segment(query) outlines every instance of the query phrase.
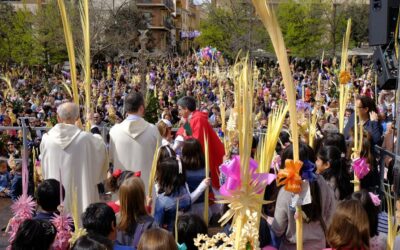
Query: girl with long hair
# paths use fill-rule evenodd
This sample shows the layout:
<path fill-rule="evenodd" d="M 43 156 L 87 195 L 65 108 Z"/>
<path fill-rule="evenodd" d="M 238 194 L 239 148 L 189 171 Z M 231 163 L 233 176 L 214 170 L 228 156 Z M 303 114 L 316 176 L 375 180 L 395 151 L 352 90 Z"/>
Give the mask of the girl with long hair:
<path fill-rule="evenodd" d="M 335 197 L 338 200 L 342 200 L 352 193 L 353 189 L 353 185 L 351 183 L 351 178 L 349 172 L 349 167 L 347 166 L 346 159 L 339 149 L 334 146 L 323 146 L 319 151 L 317 155 L 317 159 L 316 163 L 317 169 L 316 173 L 322 175 L 334 191 Z"/>
<path fill-rule="evenodd" d="M 154 217 L 156 224 L 170 231 L 172 231 L 176 215 L 177 203 L 179 203 L 178 211 L 187 212 L 191 206 L 191 197 L 189 192 L 186 187 L 186 179 L 185 170 L 175 158 L 169 158 L 162 162 L 161 162 L 157 168 L 156 175 L 156 180 L 158 187 L 157 191 L 158 195 L 155 202 L 155 206 Z"/>
<path fill-rule="evenodd" d="M 319 250 L 325 248 L 326 241 L 325 239 L 326 225 L 328 225 L 335 206 L 335 200 L 333 192 L 321 175 L 312 174 L 315 170 L 315 156 L 313 150 L 307 145 L 300 143 L 299 148 L 300 159 L 303 163 L 300 173 L 301 176 L 308 181 L 311 195 L 311 204 L 302 205 L 303 214 L 297 216 L 303 216 L 303 239 L 304 249 L 313 250 Z M 274 220 L 271 227 L 276 236 L 283 237 L 279 249 L 296 249 L 296 236 L 295 208 L 292 204 L 292 200 L 293 194 L 281 187 L 277 198 L 274 216 Z M 283 151 L 281 160 L 281 168 L 285 167 L 285 160 L 293 158 L 293 145 L 291 145 Z"/>
<path fill-rule="evenodd" d="M 125 180 L 120 187 L 119 191 L 120 207 L 120 212 L 117 217 L 117 237 L 116 242 L 117 244 L 137 248 L 141 235 L 147 230 L 151 228 L 156 227 L 156 223 L 154 222 L 154 218 L 149 215 L 148 214 L 145 207 L 146 203 L 144 183 L 139 177 L 132 177 Z"/>

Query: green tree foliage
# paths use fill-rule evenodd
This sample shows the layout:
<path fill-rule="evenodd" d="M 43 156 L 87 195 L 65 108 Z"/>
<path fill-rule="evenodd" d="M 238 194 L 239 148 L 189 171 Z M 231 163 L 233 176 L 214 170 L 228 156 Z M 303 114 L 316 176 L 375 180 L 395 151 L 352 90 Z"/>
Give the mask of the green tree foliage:
<path fill-rule="evenodd" d="M 223 52 L 225 57 L 232 59 L 234 59 L 240 49 L 244 51 L 252 51 L 258 48 L 266 49 L 268 42 L 266 31 L 262 24 L 254 14 L 254 10 L 251 5 L 242 5 L 237 1 L 232 1 L 232 7 L 227 9 L 221 8 L 217 8 L 210 6 L 208 9 L 209 13 L 206 19 L 201 21 L 200 25 L 201 35 L 195 39 L 195 42 L 202 47 L 209 46 L 215 47 L 219 50 Z"/>
<path fill-rule="evenodd" d="M 324 45 L 323 35 L 325 29 L 323 19 L 323 13 L 321 8 L 321 4 L 316 4 L 312 1 L 304 2 L 300 3 L 294 0 L 290 0 L 279 5 L 278 12 L 279 23 L 280 23 L 286 44 L 287 48 L 290 50 L 292 55 L 300 57 L 310 57 L 319 55 Z"/>
<path fill-rule="evenodd" d="M 43 61 L 48 64 L 54 64 L 59 63 L 68 59 L 67 54 L 61 19 L 56 0 L 51 0 L 46 4 L 41 6 L 36 13 L 34 19 L 34 23 L 35 29 L 34 36 L 37 41 L 42 53 Z"/>
<path fill-rule="evenodd" d="M 12 57 L 11 52 L 13 48 L 12 47 L 11 38 L 12 40 L 12 20 L 15 14 L 11 5 L 3 3 L 0 3 L 0 61 L 4 62 L 8 62 L 10 61 Z"/>
<path fill-rule="evenodd" d="M 0 59 L 3 62 L 13 62 L 21 64 L 27 64 L 32 65 L 40 63 L 40 49 L 33 35 L 33 14 L 28 10 L 24 8 L 15 11 L 10 5 L 1 3 L 0 8 Z"/>
<path fill-rule="evenodd" d="M 29 10 L 25 9 L 20 9 L 15 12 L 15 16 L 12 20 L 11 43 L 12 48 L 11 55 L 13 60 L 18 63 L 33 65 L 41 63 L 43 61 L 43 57 L 41 55 L 41 49 L 37 41 L 34 36 L 33 24 L 33 20 L 34 16 Z"/>
<path fill-rule="evenodd" d="M 144 117 L 145 120 L 149 122 L 154 124 L 158 122 L 159 108 L 159 103 L 158 98 L 154 96 L 154 92 L 153 90 L 149 90 L 146 94 L 145 103 L 146 101 L 146 109 Z"/>

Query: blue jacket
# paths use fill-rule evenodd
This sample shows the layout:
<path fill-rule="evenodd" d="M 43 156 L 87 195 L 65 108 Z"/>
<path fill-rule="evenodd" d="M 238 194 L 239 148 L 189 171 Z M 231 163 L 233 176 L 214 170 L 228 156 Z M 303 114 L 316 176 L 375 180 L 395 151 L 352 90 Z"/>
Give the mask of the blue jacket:
<path fill-rule="evenodd" d="M 196 190 L 196 189 L 201 183 L 205 177 L 205 170 L 203 167 L 202 169 L 194 170 L 186 170 L 186 181 L 188 185 L 190 193 L 191 193 Z M 200 203 L 204 202 L 204 193 L 194 202 L 195 203 Z"/>
<path fill-rule="evenodd" d="M 377 145 L 381 146 L 382 142 L 382 137 L 383 131 L 382 127 L 378 121 L 374 121 L 368 120 L 364 125 L 364 129 L 368 131 L 371 137 L 373 146 Z M 344 135 L 347 140 L 350 136 L 350 131 L 354 126 L 354 112 L 349 118 L 349 119 L 344 129 Z"/>
<path fill-rule="evenodd" d="M 9 172 L 5 172 L 5 173 L 0 174 L 0 192 L 4 191 L 5 189 L 9 188 L 10 184 L 10 177 Z"/>
<path fill-rule="evenodd" d="M 20 173 L 15 173 L 13 177 L 11 182 L 10 195 L 12 199 L 12 200 L 16 200 L 21 194 L 22 196 L 22 177 Z"/>
<path fill-rule="evenodd" d="M 159 194 L 160 195 L 156 198 L 154 216 L 155 221 L 160 227 L 165 228 L 169 231 L 172 231 L 175 222 L 176 212 L 177 199 L 179 199 L 179 211 L 185 212 L 189 210 L 191 205 L 191 201 L 190 194 L 184 186 L 180 186 L 179 190 L 167 196 L 165 193 Z"/>

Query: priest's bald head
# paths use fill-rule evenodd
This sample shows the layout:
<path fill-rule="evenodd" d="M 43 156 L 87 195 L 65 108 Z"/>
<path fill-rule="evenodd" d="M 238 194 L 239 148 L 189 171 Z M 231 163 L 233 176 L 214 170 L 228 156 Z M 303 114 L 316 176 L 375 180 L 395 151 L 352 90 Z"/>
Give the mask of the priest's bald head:
<path fill-rule="evenodd" d="M 67 102 L 60 105 L 57 109 L 57 118 L 59 123 L 71 124 L 75 124 L 79 117 L 79 108 L 76 104 L 71 102 Z"/>

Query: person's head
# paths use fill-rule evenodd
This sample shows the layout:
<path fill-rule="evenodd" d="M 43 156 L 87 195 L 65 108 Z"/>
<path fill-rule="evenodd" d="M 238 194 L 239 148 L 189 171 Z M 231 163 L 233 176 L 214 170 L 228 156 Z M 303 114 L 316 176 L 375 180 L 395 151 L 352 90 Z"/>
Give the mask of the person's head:
<path fill-rule="evenodd" d="M 187 170 L 195 170 L 200 169 L 205 167 L 205 163 L 204 154 L 200 143 L 197 139 L 193 138 L 184 141 L 183 147 L 182 150 L 182 159 L 183 167 Z"/>
<path fill-rule="evenodd" d="M 97 126 L 98 125 L 101 123 L 102 119 L 102 117 L 100 113 L 96 112 L 96 114 L 95 112 L 93 116 L 94 122 Z"/>
<path fill-rule="evenodd" d="M 161 162 L 162 162 L 169 158 L 173 158 L 176 159 L 176 152 L 168 145 L 164 145 L 159 148 L 157 165 L 157 169 L 160 166 Z"/>
<path fill-rule="evenodd" d="M 369 221 L 368 216 L 360 201 L 352 200 L 346 200 L 339 203 L 332 218 L 331 223 L 327 232 L 327 240 L 330 245 L 333 249 L 369 249 L 369 241 L 370 237 L 369 226 Z"/>
<path fill-rule="evenodd" d="M 7 159 L 3 157 L 0 157 L 0 173 L 2 173 L 2 174 L 7 172 Z"/>
<path fill-rule="evenodd" d="M 105 237 L 111 240 L 115 240 L 116 234 L 116 229 L 115 231 L 116 223 L 116 217 L 114 212 L 112 208 L 107 205 L 107 204 L 99 202 L 100 203 L 93 203 L 88 206 L 85 211 L 82 215 L 82 222 L 83 228 L 85 228 L 89 234 L 97 234 Z"/>
<path fill-rule="evenodd" d="M 38 220 L 28 219 L 20 224 L 14 240 L 11 245 L 11 250 L 49 250 L 54 241 L 57 231 L 52 223 L 44 220 Z"/>
<path fill-rule="evenodd" d="M 79 107 L 74 103 L 70 102 L 66 102 L 58 106 L 57 111 L 57 116 L 58 122 L 62 123 L 71 124 L 75 124 L 75 123 L 79 117 Z"/>
<path fill-rule="evenodd" d="M 40 205 L 43 210 L 47 212 L 55 212 L 60 204 L 61 201 L 60 196 L 60 183 L 58 180 L 54 179 L 45 179 L 37 188 L 36 193 L 36 197 L 38 205 Z M 61 191 L 62 195 L 62 199 L 64 199 L 65 193 L 64 187 L 63 186 Z"/>
<path fill-rule="evenodd" d="M 113 249 L 113 245 L 112 241 L 107 238 L 100 235 L 87 234 L 89 235 L 80 236 L 73 245 L 71 249 L 72 250 L 111 250 Z"/>
<path fill-rule="evenodd" d="M 185 246 L 186 244 L 188 250 L 197 250 L 197 246 L 194 246 L 194 241 L 192 240 L 196 238 L 198 234 L 207 234 L 208 230 L 207 226 L 202 218 L 195 214 L 185 214 L 178 217 L 177 230 L 178 235 L 178 239 L 180 244 L 185 243 Z"/>
<path fill-rule="evenodd" d="M 317 155 L 316 166 L 317 168 L 316 173 L 319 174 L 323 173 L 326 169 L 333 168 L 340 163 L 341 157 L 341 153 L 339 149 L 337 147 L 333 146 L 324 146 L 318 151 Z"/>
<path fill-rule="evenodd" d="M 136 114 L 140 116 L 143 116 L 145 112 L 145 105 L 143 96 L 140 92 L 132 91 L 126 96 L 124 104 L 124 108 L 126 113 L 131 114 Z"/>
<path fill-rule="evenodd" d="M 329 133 L 325 135 L 322 141 L 322 145 L 327 146 L 336 146 L 342 152 L 340 153 L 346 154 L 347 151 L 345 138 L 343 134 L 339 133 Z"/>
<path fill-rule="evenodd" d="M 154 228 L 148 230 L 144 232 L 140 239 L 137 250 L 177 250 L 177 246 L 173 237 L 171 233 L 170 233 L 164 229 L 158 228 Z"/>
<path fill-rule="evenodd" d="M 127 179 L 131 177 L 135 176 L 135 172 L 129 171 L 123 171 L 119 169 L 116 169 L 110 177 L 105 181 L 105 184 L 108 190 L 112 191 L 110 192 L 114 192 L 118 191 L 122 183 Z"/>
<path fill-rule="evenodd" d="M 189 96 L 185 96 L 185 97 L 180 98 L 177 103 L 178 107 L 179 115 L 184 118 L 188 118 L 190 114 L 191 113 L 196 110 L 196 101 L 193 97 Z"/>
<path fill-rule="evenodd" d="M 119 191 L 120 207 L 120 213 L 121 219 L 118 225 L 118 229 L 122 231 L 127 231 L 140 220 L 140 217 L 147 214 L 145 207 L 145 189 L 143 181 L 137 177 L 133 177 L 125 180 L 120 187 Z"/>
<path fill-rule="evenodd" d="M 171 138 L 172 140 L 172 136 L 171 132 L 172 126 L 171 122 L 165 119 L 162 119 L 157 123 L 157 127 L 159 132 L 161 136 L 162 137 L 169 141 Z"/>
<path fill-rule="evenodd" d="M 331 181 L 332 177 L 336 181 L 340 196 L 339 199 L 341 200 L 345 198 L 352 193 L 353 189 L 353 185 L 351 183 L 351 178 L 349 174 L 349 171 L 345 156 L 336 146 L 324 146 L 318 151 L 316 165 L 317 169 L 317 173 L 322 175 L 327 181 Z"/>
<path fill-rule="evenodd" d="M 360 201 L 362 205 L 367 213 L 369 220 L 369 225 L 370 237 L 373 237 L 378 235 L 378 221 L 379 207 L 374 204 L 372 200 L 369 192 L 363 189 L 361 191 L 355 192 L 351 195 L 351 199 L 354 200 Z"/>
<path fill-rule="evenodd" d="M 15 143 L 14 142 L 9 140 L 6 145 L 7 145 L 7 151 L 10 152 L 14 152 L 16 150 L 15 145 Z"/>
<path fill-rule="evenodd" d="M 159 185 L 159 193 L 165 192 L 166 195 L 169 195 L 176 191 L 185 184 L 186 181 L 184 168 L 181 168 L 177 160 L 173 158 L 169 158 L 162 162 L 161 162 L 157 168 L 156 176 L 156 180 Z"/>
<path fill-rule="evenodd" d="M 378 113 L 378 111 L 376 107 L 376 105 L 373 99 L 367 96 L 358 96 L 356 100 L 355 107 L 356 108 L 357 108 L 358 115 L 359 115 L 361 119 L 369 119 L 369 114 L 370 112 L 374 112 Z"/>

